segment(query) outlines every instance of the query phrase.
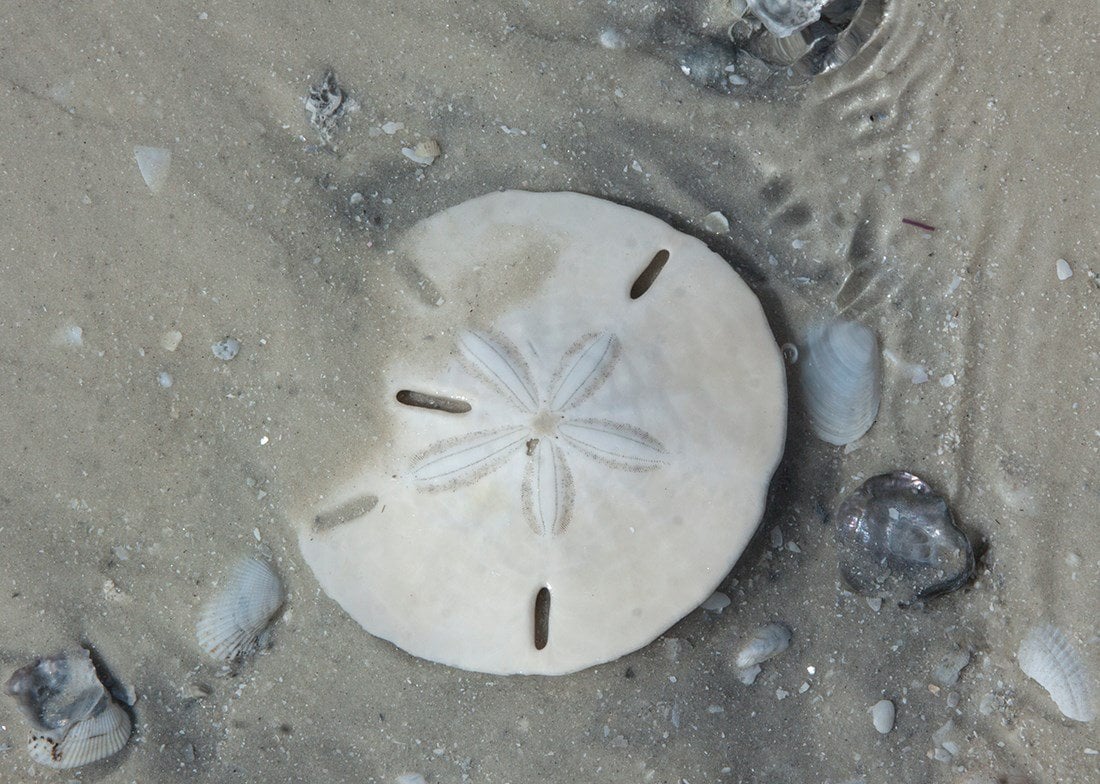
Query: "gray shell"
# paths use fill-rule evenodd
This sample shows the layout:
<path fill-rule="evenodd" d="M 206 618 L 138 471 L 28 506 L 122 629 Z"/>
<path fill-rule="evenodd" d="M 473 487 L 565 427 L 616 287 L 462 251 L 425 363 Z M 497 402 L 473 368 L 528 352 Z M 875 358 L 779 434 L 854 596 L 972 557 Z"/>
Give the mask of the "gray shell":
<path fill-rule="evenodd" d="M 881 365 L 880 354 L 874 331 L 853 321 L 837 321 L 812 330 L 806 340 L 805 360 L 801 378 L 805 404 L 812 428 L 819 438 L 834 445 L 846 445 L 859 439 L 870 429 L 878 413 L 881 394 Z"/>

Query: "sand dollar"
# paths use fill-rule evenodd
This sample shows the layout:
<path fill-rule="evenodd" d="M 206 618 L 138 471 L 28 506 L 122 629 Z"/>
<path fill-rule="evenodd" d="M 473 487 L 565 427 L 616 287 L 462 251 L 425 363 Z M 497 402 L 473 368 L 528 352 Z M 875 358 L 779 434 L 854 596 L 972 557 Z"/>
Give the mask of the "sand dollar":
<path fill-rule="evenodd" d="M 730 266 L 701 243 L 647 214 L 592 197 L 569 193 L 512 192 L 490 194 L 445 210 L 413 227 L 396 257 L 417 300 L 393 327 L 402 333 L 382 373 L 382 431 L 365 464 L 300 521 L 300 547 L 322 588 L 368 631 L 420 657 L 471 670 L 498 673 L 565 673 L 607 661 L 644 646 L 708 597 L 744 549 L 760 519 L 770 479 L 782 452 L 786 417 L 785 377 L 781 357 L 759 302 Z"/>

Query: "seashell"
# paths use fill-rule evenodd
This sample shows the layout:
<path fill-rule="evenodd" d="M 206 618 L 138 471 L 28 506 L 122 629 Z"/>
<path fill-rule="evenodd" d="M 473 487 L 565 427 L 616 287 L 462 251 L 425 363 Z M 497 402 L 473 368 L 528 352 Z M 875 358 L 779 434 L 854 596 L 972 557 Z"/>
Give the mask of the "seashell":
<path fill-rule="evenodd" d="M 1093 721 L 1097 714 L 1097 708 L 1094 681 L 1083 659 L 1061 630 L 1049 623 L 1031 629 L 1018 648 L 1017 659 L 1021 670 L 1045 689 L 1062 713 L 1068 718 L 1083 722 Z"/>
<path fill-rule="evenodd" d="M 131 719 L 126 710 L 116 703 L 98 678 L 89 653 L 86 649 L 80 648 L 36 660 L 33 664 L 16 671 L 8 681 L 6 691 L 14 697 L 34 729 L 28 744 L 29 755 L 36 762 L 55 769 L 68 769 L 92 763 L 113 755 L 125 745 L 131 732 Z"/>
<path fill-rule="evenodd" d="M 252 557 L 244 559 L 233 568 L 223 590 L 204 606 L 196 626 L 196 632 L 199 643 L 211 656 L 228 661 L 239 660 L 255 652 L 271 620 L 284 602 L 285 594 L 281 579 L 271 564 L 264 560 Z"/>
<path fill-rule="evenodd" d="M 71 725 L 67 732 L 33 734 L 28 744 L 28 752 L 33 761 L 53 769 L 68 769 L 78 767 L 105 759 L 123 748 L 131 734 L 131 720 L 125 710 L 108 698 L 101 706 L 101 711 Z"/>
<path fill-rule="evenodd" d="M 771 658 L 787 650 L 790 644 L 792 633 L 788 627 L 780 623 L 770 623 L 756 630 L 737 654 L 736 665 L 739 670 L 746 670 Z"/>
<path fill-rule="evenodd" d="M 908 604 L 957 589 L 969 580 L 974 570 L 974 554 L 966 534 L 956 527 L 946 501 L 919 477 L 907 472 L 899 471 L 870 478 L 840 504 L 835 518 L 840 572 L 849 586 L 858 593 L 890 597 L 899 603 Z"/>
<path fill-rule="evenodd" d="M 780 38 L 787 37 L 817 21 L 820 17 L 822 8 L 827 4 L 828 0 L 746 0 L 748 8 L 774 35 Z"/>
<path fill-rule="evenodd" d="M 818 438 L 835 445 L 845 445 L 857 440 L 870 429 L 878 413 L 881 393 L 881 365 L 877 341 L 872 330 L 856 322 L 836 321 L 811 331 L 806 340 L 806 356 L 801 381 L 811 425 Z"/>

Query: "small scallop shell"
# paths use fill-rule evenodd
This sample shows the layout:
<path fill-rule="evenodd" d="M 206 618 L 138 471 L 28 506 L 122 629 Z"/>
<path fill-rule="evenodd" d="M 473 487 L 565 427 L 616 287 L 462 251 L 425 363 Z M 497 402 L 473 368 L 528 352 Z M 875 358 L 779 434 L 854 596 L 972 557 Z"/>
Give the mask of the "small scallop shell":
<path fill-rule="evenodd" d="M 256 650 L 259 638 L 283 603 L 285 598 L 282 582 L 270 563 L 258 558 L 247 558 L 237 564 L 232 570 L 223 590 L 205 606 L 196 625 L 197 638 L 201 646 L 215 658 L 231 661 L 246 657 Z"/>
<path fill-rule="evenodd" d="M 1021 643 L 1017 652 L 1017 660 L 1022 671 L 1045 688 L 1061 712 L 1068 718 L 1083 722 L 1090 722 L 1098 715 L 1093 680 L 1082 658 L 1060 629 L 1048 623 L 1032 629 Z"/>
<path fill-rule="evenodd" d="M 105 701 L 102 710 L 87 718 L 74 723 L 64 734 L 56 733 L 33 734 L 28 744 L 28 753 L 35 762 L 54 769 L 69 769 L 100 761 L 116 753 L 124 747 L 131 733 L 131 720 L 126 711 L 113 701 Z"/>
<path fill-rule="evenodd" d="M 736 665 L 739 670 L 745 670 L 763 662 L 787 650 L 790 644 L 792 633 L 788 627 L 779 623 L 771 623 L 757 629 L 737 654 Z"/>
<path fill-rule="evenodd" d="M 881 363 L 876 337 L 872 330 L 856 322 L 837 321 L 812 330 L 806 341 L 806 356 L 802 378 L 806 406 L 812 427 L 819 438 L 831 444 L 845 445 L 857 440 L 870 429 L 878 413 L 881 393 Z"/>

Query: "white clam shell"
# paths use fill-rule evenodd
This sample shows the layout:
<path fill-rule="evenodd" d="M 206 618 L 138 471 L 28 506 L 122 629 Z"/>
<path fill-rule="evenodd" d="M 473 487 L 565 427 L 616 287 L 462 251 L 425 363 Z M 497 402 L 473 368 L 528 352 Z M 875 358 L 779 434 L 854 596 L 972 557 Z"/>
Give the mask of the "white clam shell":
<path fill-rule="evenodd" d="M 93 763 L 107 758 L 123 748 L 131 734 L 131 720 L 126 711 L 110 699 L 104 703 L 103 709 L 89 717 L 73 723 L 66 732 L 34 733 L 28 743 L 28 753 L 33 761 L 54 769 L 70 769 Z"/>
<path fill-rule="evenodd" d="M 763 662 L 787 650 L 791 642 L 792 632 L 788 627 L 780 623 L 771 623 L 757 629 L 738 652 L 736 660 L 736 665 L 739 670 L 745 670 Z"/>
<path fill-rule="evenodd" d="M 1017 660 L 1022 671 L 1045 688 L 1061 712 L 1068 718 L 1083 722 L 1093 721 L 1097 714 L 1097 701 L 1093 678 L 1081 656 L 1061 630 L 1049 624 L 1032 628 L 1021 643 L 1017 652 Z"/>
<path fill-rule="evenodd" d="M 258 558 L 246 558 L 232 569 L 222 590 L 204 606 L 196 626 L 196 633 L 200 646 L 215 658 L 231 661 L 247 656 L 256 650 L 259 639 L 275 614 L 283 604 L 285 597 L 282 581 L 270 563 Z"/>
<path fill-rule="evenodd" d="M 881 393 L 881 362 L 875 333 L 865 326 L 853 321 L 836 321 L 811 331 L 807 338 L 802 383 L 807 411 L 815 434 L 824 441 L 836 445 L 846 445 L 858 439 L 870 429 L 878 413 Z"/>

